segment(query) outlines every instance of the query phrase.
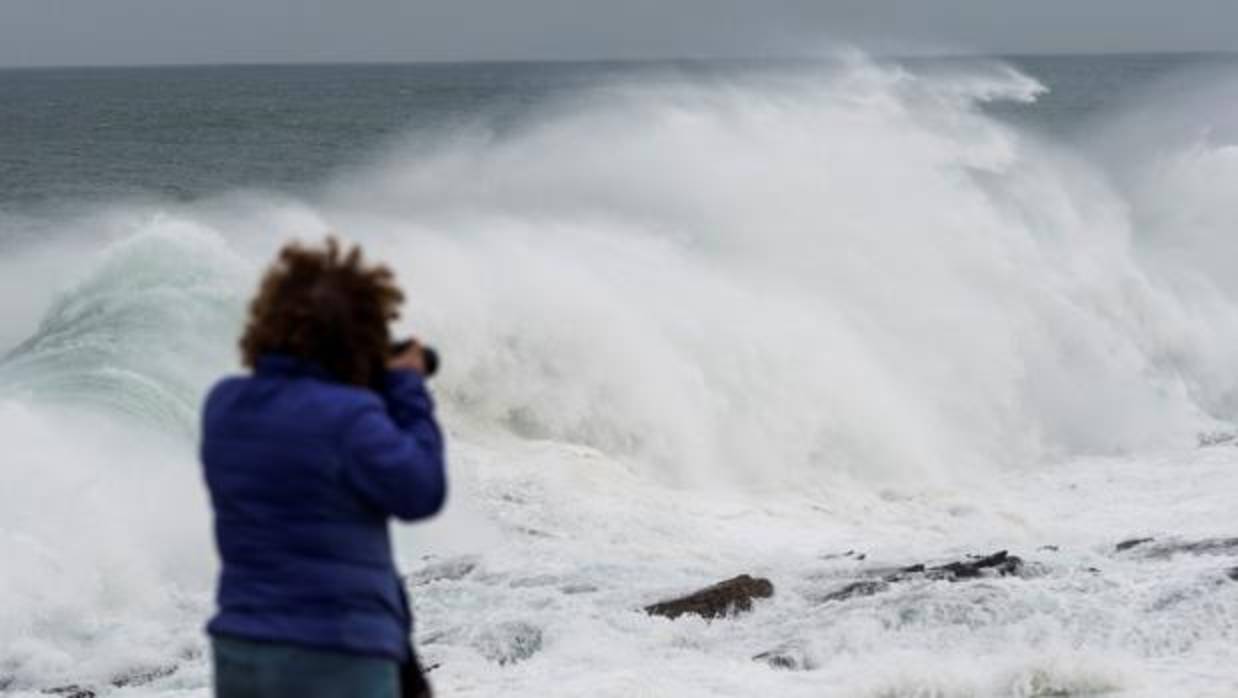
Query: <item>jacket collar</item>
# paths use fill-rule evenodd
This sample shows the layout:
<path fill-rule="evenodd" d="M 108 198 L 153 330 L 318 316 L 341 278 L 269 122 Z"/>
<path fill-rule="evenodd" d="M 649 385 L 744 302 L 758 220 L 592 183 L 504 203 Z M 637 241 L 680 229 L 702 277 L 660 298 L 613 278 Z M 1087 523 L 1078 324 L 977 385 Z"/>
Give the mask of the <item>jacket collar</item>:
<path fill-rule="evenodd" d="M 257 375 L 268 376 L 312 377 L 329 380 L 330 376 L 326 369 L 316 362 L 291 355 L 278 353 L 267 353 L 258 357 L 255 363 L 254 371 Z"/>

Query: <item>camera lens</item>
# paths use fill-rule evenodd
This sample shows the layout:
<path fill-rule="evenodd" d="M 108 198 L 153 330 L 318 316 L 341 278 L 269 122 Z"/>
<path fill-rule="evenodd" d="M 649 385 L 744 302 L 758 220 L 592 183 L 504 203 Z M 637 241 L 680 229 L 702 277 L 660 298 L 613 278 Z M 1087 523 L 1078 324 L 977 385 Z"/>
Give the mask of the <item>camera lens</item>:
<path fill-rule="evenodd" d="M 427 378 L 435 375 L 439 369 L 440 363 L 440 358 L 438 352 L 431 347 L 423 345 L 422 350 L 426 375 Z"/>

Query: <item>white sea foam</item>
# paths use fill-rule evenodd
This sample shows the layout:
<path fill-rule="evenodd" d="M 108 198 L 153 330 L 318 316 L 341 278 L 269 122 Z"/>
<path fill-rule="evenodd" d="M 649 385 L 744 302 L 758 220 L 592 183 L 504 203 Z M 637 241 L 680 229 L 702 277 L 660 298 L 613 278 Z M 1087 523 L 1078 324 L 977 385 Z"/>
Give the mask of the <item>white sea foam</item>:
<path fill-rule="evenodd" d="M 175 666 L 177 671 L 127 692 L 206 695 L 200 624 L 209 611 L 212 562 L 193 446 L 195 406 L 211 379 L 228 370 L 247 295 L 263 262 L 286 237 L 343 232 L 395 267 L 411 296 L 405 326 L 434 339 L 447 357 L 436 391 L 451 434 L 455 502 L 441 522 L 400 535 L 403 557 L 473 555 L 478 569 L 414 589 L 425 653 L 445 694 L 901 696 L 1221 695 L 1237 686 L 1238 587 L 1222 577 L 1223 558 L 1140 561 L 1111 555 L 1112 544 L 1130 535 L 1233 535 L 1238 453 L 1226 447 L 1192 451 L 1196 433 L 1229 427 L 1238 383 L 1238 289 L 1227 269 L 1234 157 L 1226 144 L 1194 141 L 1172 152 L 1123 150 L 1147 169 L 1115 177 L 1110 154 L 1072 151 L 984 115 L 979 101 L 1034 99 L 1041 86 L 998 65 L 926 76 L 854 59 L 838 71 L 702 83 L 674 80 L 615 86 L 545 110 L 537 121 L 500 134 L 469 130 L 428 137 L 309 201 L 240 194 L 194 205 L 124 206 L 61 221 L 57 244 L 19 236 L 3 266 L 5 337 L 16 347 L 0 366 L 0 427 L 6 443 L 5 487 L 0 490 L 0 686 L 21 692 L 74 683 L 94 686 Z M 967 584 L 917 583 L 853 603 L 818 606 L 811 598 L 854 573 L 856 562 L 822 557 L 854 548 L 890 565 L 1008 547 L 1040 562 L 1042 576 Z M 749 616 L 726 622 L 648 619 L 640 605 L 742 571 L 771 576 L 779 593 Z M 790 642 L 815 670 L 780 673 L 749 658 Z M 533 653 L 502 667 L 491 659 Z"/>

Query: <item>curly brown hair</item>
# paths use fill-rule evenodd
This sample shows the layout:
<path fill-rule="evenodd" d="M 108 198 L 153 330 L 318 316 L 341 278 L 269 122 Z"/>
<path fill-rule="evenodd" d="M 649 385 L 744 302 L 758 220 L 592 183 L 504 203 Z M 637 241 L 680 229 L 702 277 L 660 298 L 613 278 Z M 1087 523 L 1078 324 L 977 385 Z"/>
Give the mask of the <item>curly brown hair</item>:
<path fill-rule="evenodd" d="M 317 363 L 338 381 L 361 386 L 376 386 L 384 372 L 389 352 L 390 339 L 389 323 L 397 318 L 404 297 L 388 267 L 382 265 L 366 266 L 359 245 L 343 251 L 335 238 L 327 237 L 324 247 L 306 247 L 296 242 L 286 245 L 264 276 L 257 294 L 250 306 L 248 323 L 240 342 L 243 364 L 252 369 L 262 354 L 277 353 L 293 356 Z"/>

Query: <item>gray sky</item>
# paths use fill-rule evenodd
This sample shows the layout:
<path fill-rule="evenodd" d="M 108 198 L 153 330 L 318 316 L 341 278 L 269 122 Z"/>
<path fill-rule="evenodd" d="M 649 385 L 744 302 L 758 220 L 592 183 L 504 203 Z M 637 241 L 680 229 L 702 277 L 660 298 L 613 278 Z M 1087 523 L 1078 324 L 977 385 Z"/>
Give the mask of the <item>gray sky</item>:
<path fill-rule="evenodd" d="M 0 0 L 0 66 L 170 63 L 604 58 L 779 55 L 810 52 L 843 42 L 875 50 L 1013 52 L 1213 51 L 1238 49 L 1238 0 L 124 0 Z"/>

